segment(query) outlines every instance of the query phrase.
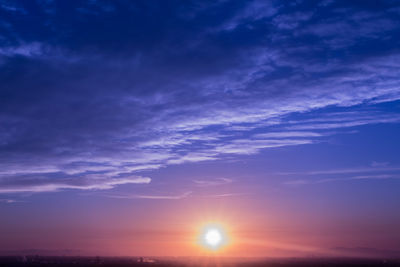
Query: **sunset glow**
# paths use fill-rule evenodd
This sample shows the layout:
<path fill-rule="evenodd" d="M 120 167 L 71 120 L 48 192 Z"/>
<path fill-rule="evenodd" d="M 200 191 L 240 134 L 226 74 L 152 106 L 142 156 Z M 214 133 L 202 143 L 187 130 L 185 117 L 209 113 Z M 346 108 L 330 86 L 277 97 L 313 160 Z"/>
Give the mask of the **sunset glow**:
<path fill-rule="evenodd" d="M 349 257 L 386 259 L 400 255 L 400 0 L 38 0 L 0 0 L 0 255 L 15 255 L 25 262 L 25 255 L 107 256 L 136 257 L 135 263 L 150 263 L 153 257 L 218 259 L 234 257 L 252 258 L 288 258 Z"/>

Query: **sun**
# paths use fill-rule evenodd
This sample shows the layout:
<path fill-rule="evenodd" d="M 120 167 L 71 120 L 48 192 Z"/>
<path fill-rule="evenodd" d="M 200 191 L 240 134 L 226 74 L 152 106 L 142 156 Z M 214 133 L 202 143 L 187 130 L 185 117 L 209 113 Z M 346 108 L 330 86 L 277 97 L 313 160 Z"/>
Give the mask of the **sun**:
<path fill-rule="evenodd" d="M 209 245 L 214 247 L 219 245 L 220 244 L 222 240 L 222 236 L 221 232 L 217 229 L 209 229 L 205 234 L 204 239 L 205 237 L 205 242 Z"/>
<path fill-rule="evenodd" d="M 228 240 L 226 232 L 222 226 L 218 224 L 208 224 L 203 227 L 199 237 L 200 241 L 200 244 L 205 248 L 209 250 L 216 251 L 220 249 L 228 243 Z"/>

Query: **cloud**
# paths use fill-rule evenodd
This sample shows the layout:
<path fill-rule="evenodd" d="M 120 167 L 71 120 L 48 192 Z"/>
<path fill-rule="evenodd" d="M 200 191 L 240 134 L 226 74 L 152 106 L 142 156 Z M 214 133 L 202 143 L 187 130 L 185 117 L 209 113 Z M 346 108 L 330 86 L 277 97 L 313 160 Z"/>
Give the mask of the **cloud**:
<path fill-rule="evenodd" d="M 155 195 L 151 194 L 147 195 L 141 194 L 121 195 L 113 195 L 111 194 L 105 196 L 112 198 L 125 199 L 140 199 L 159 200 L 178 200 L 183 199 L 188 197 L 193 193 L 190 191 L 186 191 L 186 192 L 176 195 Z"/>
<path fill-rule="evenodd" d="M 247 193 L 223 193 L 219 194 L 205 195 L 204 195 L 201 197 L 208 198 L 220 198 L 231 197 L 235 197 L 239 196 L 248 195 Z"/>
<path fill-rule="evenodd" d="M 371 167 L 385 167 L 389 166 L 389 162 L 384 162 L 372 161 L 371 163 Z"/>
<path fill-rule="evenodd" d="M 341 169 L 332 170 L 316 171 L 301 172 L 285 173 L 280 173 L 280 175 L 299 176 L 305 177 L 300 179 L 287 180 L 282 184 L 293 186 L 297 186 L 309 184 L 318 184 L 334 182 L 359 181 L 372 180 L 395 179 L 400 179 L 400 167 L 390 167 L 386 165 L 380 165 L 372 168 L 363 168 Z"/>
<path fill-rule="evenodd" d="M 292 185 L 294 186 L 308 184 L 311 182 L 306 180 L 300 179 L 297 180 L 292 180 L 286 181 L 282 184 L 288 185 Z"/>
<path fill-rule="evenodd" d="M 329 3 L 329 7 L 296 2 L 298 9 L 289 3 L 254 1 L 239 3 L 221 0 L 211 4 L 167 4 L 163 1 L 144 4 L 120 1 L 106 5 L 99 2 L 69 3 L 70 8 L 62 8 L 51 3 L 40 3 L 36 9 L 27 4 L 1 6 L 5 11 L 1 21 L 0 70 L 0 191 L 17 192 L 74 189 L 103 189 L 134 181 L 124 180 L 122 176 L 137 177 L 139 172 L 155 170 L 171 165 L 224 159 L 225 157 L 254 154 L 266 149 L 319 143 L 343 129 L 382 123 L 399 123 L 399 113 L 382 108 L 383 104 L 400 99 L 400 69 L 399 34 L 397 4 L 384 1 L 373 10 L 367 4 Z M 105 179 L 88 179 L 86 175 L 94 173 Z"/>
<path fill-rule="evenodd" d="M 5 56 L 10 57 L 17 56 L 32 57 L 39 56 L 43 54 L 43 51 L 42 44 L 37 42 L 33 42 L 35 43 L 26 44 L 22 44 L 18 46 L 12 47 L 0 48 L 0 56 Z"/>
<path fill-rule="evenodd" d="M 386 123 L 396 123 L 400 122 L 400 118 L 393 118 L 381 119 L 367 120 L 363 120 L 347 122 L 331 123 L 323 123 L 309 124 L 303 125 L 289 126 L 288 129 L 299 130 L 310 130 L 323 129 L 321 130 L 330 129 L 335 129 L 351 127 L 360 126 L 369 124 Z"/>
<path fill-rule="evenodd" d="M 276 174 L 283 175 L 320 175 L 345 174 L 364 173 L 385 172 L 396 172 L 400 171 L 400 167 L 390 166 L 382 166 L 378 167 L 361 167 L 357 168 L 337 169 L 319 170 L 300 172 L 280 172 Z"/>
<path fill-rule="evenodd" d="M 310 144 L 314 142 L 312 140 L 294 139 L 282 139 L 278 140 L 274 139 L 259 140 L 243 139 L 239 139 L 227 144 L 221 145 L 215 148 L 215 152 L 223 154 L 246 154 L 248 155 L 258 153 L 260 149 L 270 148 L 274 148 L 288 146 L 301 145 Z"/>
<path fill-rule="evenodd" d="M 372 180 L 391 179 L 398 179 L 399 177 L 399 175 L 393 175 L 382 174 L 378 175 L 363 175 L 355 176 L 340 178 L 330 178 L 320 179 L 314 182 L 315 183 L 325 183 L 330 182 L 345 181 L 364 180 Z"/>
<path fill-rule="evenodd" d="M 54 174 L 51 176 L 44 177 L 39 175 L 39 177 L 30 175 L 20 177 L 8 176 L 0 178 L 0 193 L 38 192 L 52 192 L 67 189 L 90 190 L 100 190 L 111 189 L 118 185 L 129 184 L 147 184 L 151 182 L 151 179 L 147 177 L 134 176 L 130 177 L 108 177 L 92 175 L 88 175 L 84 177 L 77 177 L 59 178 L 60 174 Z"/>
<path fill-rule="evenodd" d="M 15 3 L 13 3 L 9 1 L 2 1 L 2 3 L 0 3 L 0 9 L 5 10 L 7 12 L 14 13 L 18 13 L 26 15 L 27 13 L 27 11 L 19 5 Z"/>
<path fill-rule="evenodd" d="M 203 187 L 216 186 L 228 184 L 233 182 L 232 179 L 226 178 L 215 178 L 217 179 L 209 180 L 193 180 L 196 186 Z"/>
<path fill-rule="evenodd" d="M 264 133 L 253 135 L 253 138 L 261 138 L 259 139 L 268 138 L 280 138 L 299 137 L 319 137 L 323 136 L 323 134 L 314 132 L 301 132 L 303 131 L 295 132 L 287 131 L 285 132 L 274 132 Z"/>

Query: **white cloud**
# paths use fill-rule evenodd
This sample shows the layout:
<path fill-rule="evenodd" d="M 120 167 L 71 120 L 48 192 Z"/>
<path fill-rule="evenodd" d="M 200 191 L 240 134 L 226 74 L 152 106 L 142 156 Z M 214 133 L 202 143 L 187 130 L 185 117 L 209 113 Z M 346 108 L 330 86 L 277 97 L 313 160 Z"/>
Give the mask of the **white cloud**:
<path fill-rule="evenodd" d="M 147 194 L 141 194 L 121 195 L 104 195 L 111 198 L 126 199 L 140 199 L 159 200 L 178 200 L 183 199 L 188 197 L 193 193 L 190 191 L 188 191 L 181 194 L 175 195 L 165 195 L 151 194 L 145 195 Z"/>
<path fill-rule="evenodd" d="M 117 178 L 103 177 L 92 177 L 60 178 L 39 178 L 33 177 L 25 179 L 4 179 L 0 180 L 0 193 L 10 193 L 33 192 L 53 192 L 67 189 L 90 190 L 100 190 L 111 189 L 118 185 L 127 184 L 147 184 L 151 182 L 151 178 L 136 176 Z"/>
<path fill-rule="evenodd" d="M 3 88 L 14 88 L 16 101 L 36 87 L 38 101 L 22 102 L 6 110 L 0 118 L 0 145 L 8 148 L 0 150 L 0 192 L 37 192 L 67 189 L 109 189 L 119 184 L 150 182 L 150 178 L 133 180 L 122 177 L 171 165 L 216 160 L 226 156 L 255 154 L 264 149 L 319 143 L 338 129 L 381 123 L 400 123 L 399 113 L 386 113 L 358 107 L 366 104 L 370 106 L 400 99 L 400 54 L 395 50 L 384 53 L 373 51 L 357 60 L 333 55 L 351 54 L 354 44 L 360 40 L 385 41 L 378 34 L 396 29 L 396 23 L 385 18 L 381 12 L 353 12 L 342 10 L 346 20 L 340 21 L 334 16 L 314 22 L 288 34 L 287 29 L 299 27 L 313 16 L 314 11 L 278 14 L 283 5 L 267 1 L 249 1 L 246 5 L 203 32 L 191 32 L 186 36 L 196 36 L 182 44 L 180 53 L 176 54 L 176 46 L 168 47 L 168 41 L 154 44 L 155 50 L 123 50 L 118 58 L 100 46 L 90 51 L 79 46 L 73 51 L 61 43 L 53 46 L 45 40 L 29 41 L 17 40 L 18 45 L 1 46 L 0 55 L 8 65 L 14 56 L 26 57 L 32 60 L 40 60 L 42 64 L 33 64 L 32 73 L 16 69 L 16 80 Z M 210 6 L 199 4 L 196 9 L 184 14 L 187 20 L 196 18 L 196 12 L 206 12 Z M 303 42 L 310 33 L 319 38 L 318 44 Z M 185 55 L 174 63 L 167 60 L 169 56 Z M 14 13 L 18 7 L 3 4 L 3 8 Z M 254 37 L 243 43 L 241 31 Z M 27 90 L 20 82 L 24 79 L 31 80 Z M 220 38 L 237 42 L 223 42 L 227 47 L 218 45 Z M 23 34 L 10 26 L 10 31 L 23 38 Z M 93 174 L 104 177 L 100 179 L 84 178 Z M 326 112 L 326 108 L 342 110 L 338 113 Z M 221 1 L 211 7 L 221 7 L 225 2 Z M 78 34 L 84 43 L 86 36 Z M 27 182 L 26 176 L 35 176 Z M 56 36 L 50 36 L 50 40 L 57 40 Z"/>
<path fill-rule="evenodd" d="M 257 134 L 253 135 L 253 138 L 263 139 L 268 138 L 280 138 L 299 137 L 320 137 L 324 135 L 324 134 L 319 133 L 315 132 L 295 131 L 284 131 L 282 132 L 270 132 Z"/>
<path fill-rule="evenodd" d="M 320 184 L 334 182 L 338 182 L 370 180 L 396 179 L 400 179 L 400 167 L 388 167 L 382 166 L 371 168 L 361 168 L 343 169 L 331 170 L 313 171 L 303 172 L 283 173 L 279 173 L 280 175 L 299 176 L 305 177 L 305 178 L 289 180 L 282 183 L 286 185 L 297 186 L 309 184 Z"/>
<path fill-rule="evenodd" d="M 207 180 L 193 180 L 196 186 L 203 187 L 215 186 L 228 184 L 233 182 L 232 179 L 224 178 L 215 178 L 217 179 Z"/>

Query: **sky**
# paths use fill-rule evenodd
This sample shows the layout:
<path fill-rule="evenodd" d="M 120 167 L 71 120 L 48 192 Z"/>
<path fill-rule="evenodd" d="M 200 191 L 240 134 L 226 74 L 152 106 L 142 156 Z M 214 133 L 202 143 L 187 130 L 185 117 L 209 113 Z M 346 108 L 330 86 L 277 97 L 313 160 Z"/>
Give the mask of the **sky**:
<path fill-rule="evenodd" d="M 195 241 L 202 225 L 216 221 L 226 228 L 231 242 L 218 254 L 228 256 L 271 257 L 304 256 L 384 256 L 399 255 L 400 247 L 400 40 L 400 2 L 390 0 L 308 1 L 177 1 L 173 0 L 131 1 L 88 1 L 54 0 L 16 1 L 0 0 L 0 254 L 109 255 L 197 256 L 207 254 Z"/>

